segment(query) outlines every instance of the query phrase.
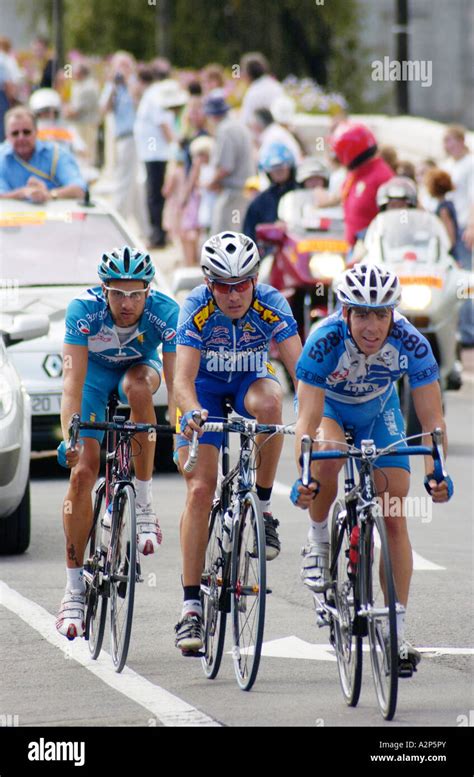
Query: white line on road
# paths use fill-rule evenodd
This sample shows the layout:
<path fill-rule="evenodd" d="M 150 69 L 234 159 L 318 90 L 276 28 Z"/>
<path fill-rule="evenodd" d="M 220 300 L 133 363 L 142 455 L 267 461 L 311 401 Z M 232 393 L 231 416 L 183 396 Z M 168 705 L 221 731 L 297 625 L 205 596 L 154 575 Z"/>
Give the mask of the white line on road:
<path fill-rule="evenodd" d="M 328 644 L 314 644 L 303 640 L 293 635 L 288 637 L 262 643 L 262 656 L 268 657 L 328 661 L 336 662 L 336 658 L 334 648 Z M 474 655 L 474 648 L 431 647 L 416 648 L 428 657 L 436 657 L 446 655 Z M 363 644 L 363 650 L 369 651 L 369 645 Z"/>
<path fill-rule="evenodd" d="M 446 568 L 428 560 L 413 550 L 413 567 L 414 571 L 444 571 Z M 278 481 L 275 481 L 273 487 L 273 493 L 279 496 L 289 497 L 290 491 L 290 487 Z"/>
<path fill-rule="evenodd" d="M 42 607 L 22 595 L 0 580 L 0 604 L 22 619 L 26 624 L 37 631 L 44 639 L 80 664 L 86 669 L 112 688 L 143 707 L 153 714 L 159 722 L 166 726 L 180 727 L 187 726 L 221 726 L 218 722 L 178 697 L 147 680 L 126 666 L 120 675 L 115 672 L 110 655 L 103 651 L 96 661 L 92 661 L 86 641 L 80 638 L 70 642 L 56 631 L 55 618 Z"/>

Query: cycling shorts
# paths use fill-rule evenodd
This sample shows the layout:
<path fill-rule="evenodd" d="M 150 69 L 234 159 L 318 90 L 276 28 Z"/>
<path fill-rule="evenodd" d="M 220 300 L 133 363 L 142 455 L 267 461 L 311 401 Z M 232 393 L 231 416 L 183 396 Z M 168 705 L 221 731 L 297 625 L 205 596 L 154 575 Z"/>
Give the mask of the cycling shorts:
<path fill-rule="evenodd" d="M 405 436 L 405 426 L 396 389 L 393 385 L 387 394 L 364 403 L 355 404 L 338 402 L 331 399 L 325 399 L 323 416 L 335 420 L 341 427 L 353 431 L 355 447 L 359 447 L 362 439 L 373 439 L 379 449 L 402 440 Z M 410 472 L 409 456 L 392 457 L 388 456 L 380 456 L 376 462 L 376 468 L 401 468 Z M 398 447 L 407 447 L 407 443 L 403 442 Z"/>
<path fill-rule="evenodd" d="M 161 361 L 151 358 L 146 358 L 119 368 L 106 367 L 90 359 L 83 389 L 81 411 L 81 421 L 101 422 L 105 421 L 106 409 L 109 397 L 113 391 L 117 391 L 121 403 L 127 405 L 128 401 L 123 390 L 123 381 L 129 368 L 139 365 L 148 365 L 161 376 Z M 97 430 L 81 430 L 80 436 L 97 439 L 101 444 L 105 432 Z"/>
<path fill-rule="evenodd" d="M 195 382 L 197 397 L 201 407 L 209 411 L 208 421 L 224 421 L 222 404 L 224 398 L 228 397 L 236 414 L 248 418 L 252 418 L 247 411 L 244 404 L 245 397 L 250 386 L 257 380 L 262 379 L 258 373 L 247 373 L 243 379 L 241 374 L 228 383 L 216 379 L 211 383 L 208 377 L 197 378 Z M 222 444 L 223 434 L 216 432 L 205 432 L 200 438 L 200 444 L 214 445 L 219 450 Z M 189 445 L 189 441 L 182 434 L 177 437 L 177 448 Z M 279 382 L 277 378 L 269 372 L 264 378 Z"/>

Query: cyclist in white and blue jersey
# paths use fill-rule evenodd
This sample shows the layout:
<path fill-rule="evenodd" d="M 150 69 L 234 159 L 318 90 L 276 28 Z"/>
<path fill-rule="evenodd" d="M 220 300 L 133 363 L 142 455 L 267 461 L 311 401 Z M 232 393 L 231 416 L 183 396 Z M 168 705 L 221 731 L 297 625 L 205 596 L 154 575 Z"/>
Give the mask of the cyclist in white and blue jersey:
<path fill-rule="evenodd" d="M 58 447 L 58 460 L 61 465 L 72 469 L 69 486 L 64 503 L 64 523 L 67 557 L 67 583 L 56 625 L 59 632 L 71 639 L 84 634 L 84 595 L 83 558 L 92 520 L 91 493 L 99 472 L 101 443 L 104 433 L 93 430 L 81 430 L 79 450 L 71 451 L 67 445 L 69 423 L 73 414 L 79 413 L 82 420 L 103 422 L 110 392 L 117 391 L 121 401 L 131 407 L 131 420 L 137 423 L 156 423 L 153 395 L 160 385 L 162 367 L 168 391 L 170 415 L 174 418 L 173 390 L 178 312 L 178 305 L 164 294 L 149 287 L 156 272 L 149 254 L 127 247 L 104 254 L 97 270 L 102 284 L 90 289 L 71 301 L 66 311 L 66 330 L 63 355 L 64 381 L 61 410 L 61 421 L 64 439 Z M 144 433 L 135 436 L 134 455 L 138 550 L 145 555 L 153 553 L 161 542 L 161 530 L 152 505 L 152 477 L 155 443 Z M 161 343 L 163 355 L 163 365 L 156 350 Z"/>
<path fill-rule="evenodd" d="M 193 411 L 199 411 L 202 418 L 222 419 L 222 402 L 225 397 L 231 398 L 234 409 L 240 415 L 256 418 L 260 423 L 282 424 L 282 391 L 268 358 L 268 345 L 273 337 L 278 343 L 281 359 L 295 382 L 295 364 L 302 350 L 296 322 L 284 297 L 272 287 L 256 282 L 260 257 L 255 243 L 242 233 L 224 232 L 211 237 L 203 246 L 201 260 L 205 283 L 194 290 L 181 308 L 178 328 L 175 385 L 176 403 L 182 413 L 180 424 L 182 433 L 177 446 L 181 471 L 188 455 L 188 444 L 194 429 L 201 435 L 198 463 L 192 473 L 184 473 L 187 487 L 187 499 L 181 522 L 184 600 L 180 622 L 176 625 L 176 646 L 185 653 L 199 651 L 202 646 L 202 611 L 200 599 L 200 586 L 208 535 L 208 517 L 216 487 L 221 434 L 203 432 L 193 420 Z M 265 523 L 267 560 L 275 558 L 280 550 L 276 520 L 270 511 L 270 498 L 283 441 L 279 434 L 265 442 L 264 454 L 259 459 L 256 481 L 256 491 L 261 504 Z"/>
<path fill-rule="evenodd" d="M 309 336 L 297 366 L 299 412 L 296 430 L 297 461 L 300 455 L 302 434 L 307 434 L 320 440 L 318 450 L 337 448 L 331 441 L 344 442 L 344 428 L 352 427 L 356 446 L 364 439 L 373 439 L 380 448 L 405 437 L 404 425 L 395 384 L 399 377 L 407 372 L 417 416 L 425 433 L 439 427 L 446 433 L 438 376 L 438 367 L 429 343 L 406 318 L 395 311 L 401 297 L 401 284 L 394 274 L 374 265 L 358 264 L 345 272 L 336 292 L 343 309 L 327 319 Z M 310 511 L 310 525 L 307 544 L 303 549 L 302 581 L 315 592 L 324 591 L 329 583 L 329 546 L 328 513 L 337 495 L 337 480 L 342 463 L 339 459 L 314 462 L 312 469 L 313 482 L 306 489 L 299 478 L 294 484 L 291 496 L 293 503 Z M 408 457 L 382 457 L 377 460 L 375 483 L 384 507 L 398 505 L 397 516 L 384 512 L 398 600 L 406 607 L 412 571 L 412 553 L 402 501 L 409 491 L 410 470 Z M 450 477 L 438 484 L 434 479 L 432 458 L 425 457 L 425 486 L 434 502 L 445 502 L 452 495 L 453 487 Z M 397 613 L 400 663 L 408 661 L 414 670 L 420 659 L 420 653 L 404 639 L 404 613 Z"/>

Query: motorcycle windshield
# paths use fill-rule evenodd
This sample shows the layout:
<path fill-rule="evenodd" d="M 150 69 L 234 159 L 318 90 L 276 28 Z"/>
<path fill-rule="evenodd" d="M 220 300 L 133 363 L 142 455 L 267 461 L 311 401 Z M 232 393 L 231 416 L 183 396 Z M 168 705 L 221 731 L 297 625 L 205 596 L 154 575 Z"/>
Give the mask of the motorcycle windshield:
<path fill-rule="evenodd" d="M 341 207 L 317 208 L 314 202 L 314 189 L 302 189 L 289 192 L 280 199 L 278 210 L 278 218 L 290 227 L 303 231 L 330 231 L 342 234 L 344 230 L 343 212 Z"/>
<path fill-rule="evenodd" d="M 434 214 L 416 209 L 398 209 L 379 214 L 369 228 L 366 238 L 366 245 L 370 253 L 380 248 L 386 261 L 403 261 L 410 259 L 420 262 L 436 262 L 449 251 L 450 243 L 448 236 L 443 224 Z"/>

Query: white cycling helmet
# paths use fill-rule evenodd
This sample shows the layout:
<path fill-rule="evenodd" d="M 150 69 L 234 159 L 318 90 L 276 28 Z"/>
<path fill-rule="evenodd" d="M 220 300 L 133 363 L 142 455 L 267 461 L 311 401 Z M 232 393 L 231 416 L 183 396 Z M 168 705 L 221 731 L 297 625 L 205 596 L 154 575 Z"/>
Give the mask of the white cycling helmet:
<path fill-rule="evenodd" d="M 387 307 L 394 308 L 401 302 L 401 285 L 397 276 L 393 273 L 377 266 L 362 263 L 355 265 L 344 273 L 337 288 L 337 297 L 344 306 L 368 307 L 373 308 Z"/>
<path fill-rule="evenodd" d="M 378 188 L 376 196 L 376 203 L 379 210 L 384 211 L 390 200 L 397 199 L 407 200 L 409 207 L 417 208 L 417 188 L 415 182 L 405 176 L 397 176 L 384 183 Z"/>
<path fill-rule="evenodd" d="M 257 247 L 253 240 L 242 233 L 227 231 L 212 236 L 204 243 L 201 253 L 201 266 L 205 275 L 212 280 L 224 280 L 234 278 L 245 278 L 257 275 L 260 258 Z"/>
<path fill-rule="evenodd" d="M 62 104 L 60 95 L 57 91 L 51 88 L 42 88 L 33 92 L 29 100 L 29 106 L 33 113 L 38 114 L 45 110 L 52 110 L 60 112 Z"/>

